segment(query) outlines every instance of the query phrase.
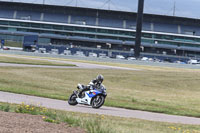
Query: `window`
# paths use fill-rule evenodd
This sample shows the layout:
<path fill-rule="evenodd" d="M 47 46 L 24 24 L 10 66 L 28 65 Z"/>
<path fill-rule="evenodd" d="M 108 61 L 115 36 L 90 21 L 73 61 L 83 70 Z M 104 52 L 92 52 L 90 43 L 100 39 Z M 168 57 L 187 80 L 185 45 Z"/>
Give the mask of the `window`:
<path fill-rule="evenodd" d="M 0 27 L 0 30 L 8 30 L 8 28 L 6 27 Z"/>
<path fill-rule="evenodd" d="M 194 38 L 191 38 L 185 37 L 185 41 L 188 42 L 194 42 Z"/>
<path fill-rule="evenodd" d="M 168 40 L 173 40 L 173 36 L 166 35 L 162 35 L 162 38 Z"/>
<path fill-rule="evenodd" d="M 75 31 L 85 31 L 87 30 L 83 27 L 75 27 Z"/>
<path fill-rule="evenodd" d="M 122 35 L 130 35 L 130 33 L 126 31 L 119 31 L 119 34 Z"/>
<path fill-rule="evenodd" d="M 133 32 L 129 32 L 130 36 L 134 36 L 134 38 L 136 34 Z"/>
<path fill-rule="evenodd" d="M 44 44 L 49 44 L 51 41 L 51 39 L 47 38 L 40 38 L 39 37 L 38 42 Z"/>
<path fill-rule="evenodd" d="M 44 28 L 48 29 L 52 29 L 52 25 L 44 24 L 42 24 L 41 27 Z"/>
<path fill-rule="evenodd" d="M 0 21 L 0 25 L 8 25 L 8 21 Z"/>
<path fill-rule="evenodd" d="M 103 29 L 98 29 L 97 31 L 101 33 L 107 33 L 107 30 Z"/>
<path fill-rule="evenodd" d="M 89 32 L 96 32 L 96 29 L 92 28 L 87 28 L 85 29 Z"/>
<path fill-rule="evenodd" d="M 66 26 L 64 26 L 64 30 L 66 30 L 73 31 L 74 29 L 74 27 Z"/>
<path fill-rule="evenodd" d="M 27 30 L 26 29 L 22 29 L 18 28 L 17 31 L 27 32 Z"/>
<path fill-rule="evenodd" d="M 31 23 L 31 27 L 40 28 L 40 24 L 35 23 Z"/>
<path fill-rule="evenodd" d="M 53 25 L 53 29 L 55 29 L 62 30 L 63 28 L 63 26 L 57 25 Z"/>
<path fill-rule="evenodd" d="M 9 22 L 11 26 L 20 26 L 20 23 L 18 22 Z"/>
<path fill-rule="evenodd" d="M 152 38 L 152 34 L 144 33 L 142 33 L 142 36 L 146 38 Z"/>
<path fill-rule="evenodd" d="M 142 42 L 151 43 L 151 44 L 155 43 L 154 40 L 142 39 Z"/>
<path fill-rule="evenodd" d="M 186 38 L 182 37 L 175 36 L 174 39 L 176 41 L 185 41 L 185 39 Z"/>
<path fill-rule="evenodd" d="M 20 26 L 25 27 L 29 27 L 31 25 L 28 23 L 20 23 Z"/>

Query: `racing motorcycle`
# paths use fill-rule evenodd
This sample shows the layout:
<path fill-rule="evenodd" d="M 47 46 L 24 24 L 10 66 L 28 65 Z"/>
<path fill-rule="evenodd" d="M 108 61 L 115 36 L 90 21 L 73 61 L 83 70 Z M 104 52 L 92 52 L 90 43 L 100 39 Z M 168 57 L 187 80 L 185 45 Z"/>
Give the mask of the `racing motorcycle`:
<path fill-rule="evenodd" d="M 86 86 L 79 84 L 78 84 L 77 88 L 79 89 L 75 91 L 73 91 L 73 92 L 69 98 L 68 102 L 70 106 L 71 105 L 75 105 L 74 106 L 78 104 L 82 104 L 92 106 L 92 107 L 97 109 L 98 108 L 99 108 L 104 104 L 106 96 L 107 96 L 106 89 L 104 85 L 101 85 L 98 89 L 96 88 L 90 89 L 92 90 L 82 92 L 81 96 L 79 96 L 80 91 Z"/>

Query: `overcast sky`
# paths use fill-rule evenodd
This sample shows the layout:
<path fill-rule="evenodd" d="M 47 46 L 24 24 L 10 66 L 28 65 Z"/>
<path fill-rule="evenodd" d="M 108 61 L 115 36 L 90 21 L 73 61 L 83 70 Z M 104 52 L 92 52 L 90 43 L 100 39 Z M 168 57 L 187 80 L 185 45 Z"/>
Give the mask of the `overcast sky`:
<path fill-rule="evenodd" d="M 168 15 L 173 16 L 173 12 L 175 12 L 175 16 L 180 16 L 192 18 L 200 18 L 200 0 L 145 0 L 145 5 L 144 12 L 147 13 L 159 14 L 164 15 Z M 43 1 L 45 1 L 46 4 L 54 4 L 70 6 L 77 6 L 94 8 L 103 9 L 120 10 L 136 12 L 137 10 L 137 6 L 138 0 L 1 0 L 0 1 L 12 1 L 36 3 L 43 3 Z M 174 9 L 175 6 L 175 11 Z"/>

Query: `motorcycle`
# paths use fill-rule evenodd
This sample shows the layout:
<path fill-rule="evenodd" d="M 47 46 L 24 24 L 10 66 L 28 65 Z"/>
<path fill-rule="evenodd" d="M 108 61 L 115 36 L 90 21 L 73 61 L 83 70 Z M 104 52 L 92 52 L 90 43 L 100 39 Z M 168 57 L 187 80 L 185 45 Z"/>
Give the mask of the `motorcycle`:
<path fill-rule="evenodd" d="M 97 89 L 98 88 L 94 88 L 90 90 L 82 92 L 81 96 L 79 96 L 80 91 L 86 86 L 79 84 L 78 84 L 77 88 L 79 89 L 75 91 L 73 91 L 73 92 L 69 98 L 68 102 L 70 106 L 71 105 L 73 105 L 74 106 L 78 104 L 82 104 L 92 106 L 92 108 L 96 108 L 96 109 L 101 107 L 104 104 L 106 96 L 107 96 L 106 89 L 104 85 L 102 85 Z"/>

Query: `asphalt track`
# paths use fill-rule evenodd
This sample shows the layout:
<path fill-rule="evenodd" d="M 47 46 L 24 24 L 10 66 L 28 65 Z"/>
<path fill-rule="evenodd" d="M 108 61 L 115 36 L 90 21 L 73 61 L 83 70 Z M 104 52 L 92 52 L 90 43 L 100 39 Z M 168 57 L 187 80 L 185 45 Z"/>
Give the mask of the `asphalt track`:
<path fill-rule="evenodd" d="M 159 62 L 146 61 L 134 60 L 124 60 L 120 59 L 106 58 L 101 58 L 87 57 L 79 56 L 67 55 L 49 54 L 38 53 L 28 52 L 13 50 L 0 50 L 0 54 L 7 54 L 15 56 L 15 55 L 30 56 L 39 57 L 56 58 L 64 59 L 81 60 L 91 61 L 100 62 L 107 62 L 116 63 L 127 64 L 144 65 L 148 66 L 165 67 L 179 68 L 196 69 L 200 69 L 200 65 L 184 64 L 177 63 Z"/>
<path fill-rule="evenodd" d="M 126 68 L 124 67 L 110 66 L 106 65 L 102 65 L 86 63 L 77 62 L 69 61 L 64 61 L 49 59 L 36 58 L 30 57 L 26 57 L 21 55 L 21 56 L 12 55 L 8 55 L 0 54 L 0 56 L 8 57 L 12 57 L 25 59 L 34 60 L 40 60 L 53 62 L 62 63 L 71 64 L 76 65 L 76 67 L 64 66 L 56 66 L 40 65 L 35 65 L 21 64 L 5 63 L 0 63 L 0 66 L 4 66 L 21 67 L 35 67 L 52 68 L 74 68 L 91 69 L 113 69 L 130 70 L 134 70 L 136 71 L 141 69 Z"/>
<path fill-rule="evenodd" d="M 0 90 L 0 102 L 3 102 L 20 104 L 23 102 L 26 104 L 40 105 L 41 106 L 48 108 L 60 110 L 77 112 L 95 114 L 106 115 L 122 117 L 130 118 L 134 118 L 146 120 L 162 122 L 176 123 L 185 124 L 200 125 L 200 118 L 187 117 L 183 116 L 179 116 L 171 115 L 156 113 L 147 112 L 143 111 L 131 110 L 119 108 L 110 107 L 106 107 L 104 106 L 99 109 L 94 109 L 89 106 L 80 105 L 74 106 L 72 106 L 68 105 L 67 101 L 58 100 L 33 96 L 29 96 L 20 94 L 16 94 L 5 92 L 1 92 Z"/>

